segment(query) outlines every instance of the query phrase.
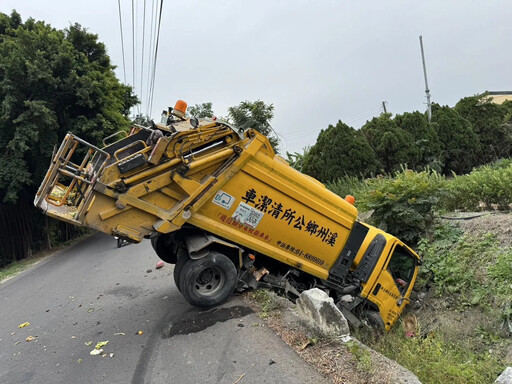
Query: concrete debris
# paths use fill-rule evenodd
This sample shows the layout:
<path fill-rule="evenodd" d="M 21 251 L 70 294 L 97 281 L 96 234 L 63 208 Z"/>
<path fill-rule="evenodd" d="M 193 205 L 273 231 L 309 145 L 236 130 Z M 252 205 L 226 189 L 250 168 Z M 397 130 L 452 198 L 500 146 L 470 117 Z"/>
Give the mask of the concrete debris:
<path fill-rule="evenodd" d="M 512 384 L 512 367 L 509 366 L 502 372 L 500 376 L 496 379 L 495 384 Z"/>
<path fill-rule="evenodd" d="M 103 354 L 104 350 L 102 349 L 93 349 L 90 353 L 91 356 L 95 356 Z"/>
<path fill-rule="evenodd" d="M 342 337 L 350 334 L 347 321 L 339 309 L 334 305 L 334 300 L 321 290 L 316 288 L 302 292 L 296 303 L 299 316 L 310 325 L 324 335 L 338 337 Z"/>

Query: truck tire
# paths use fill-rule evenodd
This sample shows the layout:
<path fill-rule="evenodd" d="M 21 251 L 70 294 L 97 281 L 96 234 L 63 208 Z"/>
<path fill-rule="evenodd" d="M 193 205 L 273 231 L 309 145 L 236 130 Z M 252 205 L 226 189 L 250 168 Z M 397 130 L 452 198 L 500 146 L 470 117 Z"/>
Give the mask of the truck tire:
<path fill-rule="evenodd" d="M 369 326 L 379 333 L 384 333 L 385 329 L 385 325 L 378 311 L 370 310 L 365 310 L 362 315 L 363 319 L 367 324 Z"/>
<path fill-rule="evenodd" d="M 208 255 L 200 259 L 195 260 L 191 259 L 187 260 L 182 267 L 179 278 L 180 290 L 187 301 L 194 306 L 207 308 L 217 306 L 225 302 L 231 295 L 236 287 L 237 279 L 237 270 L 233 262 L 226 256 L 217 252 L 211 251 Z"/>
<path fill-rule="evenodd" d="M 174 267 L 173 275 L 176 287 L 177 287 L 180 292 L 181 292 L 180 283 L 180 276 L 183 266 L 191 259 L 187 256 L 180 256 L 182 257 L 177 257 L 176 263 Z"/>
<path fill-rule="evenodd" d="M 159 235 L 161 236 L 154 237 L 150 239 L 152 247 L 160 259 L 165 262 L 173 264 L 177 262 L 177 258 L 175 254 L 171 250 L 166 241 L 165 235 Z"/>

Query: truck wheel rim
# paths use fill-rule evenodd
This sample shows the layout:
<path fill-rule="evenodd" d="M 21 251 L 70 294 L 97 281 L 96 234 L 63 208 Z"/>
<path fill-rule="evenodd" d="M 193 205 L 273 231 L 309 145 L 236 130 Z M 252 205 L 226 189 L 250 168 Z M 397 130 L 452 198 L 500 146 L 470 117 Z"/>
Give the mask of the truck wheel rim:
<path fill-rule="evenodd" d="M 225 274 L 220 269 L 213 267 L 209 267 L 202 270 L 198 275 L 194 283 L 194 287 L 198 294 L 205 296 L 212 295 L 216 293 L 221 290 L 225 282 Z"/>

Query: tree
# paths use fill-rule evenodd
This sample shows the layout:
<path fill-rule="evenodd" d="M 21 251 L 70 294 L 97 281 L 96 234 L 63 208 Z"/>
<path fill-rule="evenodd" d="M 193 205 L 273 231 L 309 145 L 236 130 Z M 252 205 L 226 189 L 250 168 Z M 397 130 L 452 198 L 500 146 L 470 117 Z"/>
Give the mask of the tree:
<path fill-rule="evenodd" d="M 472 125 L 473 130 L 478 136 L 482 151 L 481 157 L 476 165 L 486 164 L 501 158 L 510 156 L 512 148 L 512 130 L 505 123 L 505 117 L 509 111 L 506 105 L 501 105 L 493 103 L 491 98 L 486 94 L 463 98 L 459 101 L 454 108 L 457 113 L 462 117 L 468 120 Z"/>
<path fill-rule="evenodd" d="M 59 31 L 44 23 L 30 19 L 25 24 L 21 24 L 15 29 L 6 27 L 0 43 L 0 100 L 3 100 L 0 118 L 0 146 L 7 149 L 0 156 L 0 199 L 7 202 L 16 202 L 19 193 L 25 186 L 39 183 L 45 173 L 54 145 L 62 139 L 68 130 L 95 144 L 99 144 L 102 138 L 128 126 L 127 112 L 137 101 L 136 97 L 131 95 L 131 88 L 121 84 L 117 80 L 103 44 L 97 41 L 97 37 L 76 24 L 63 31 Z"/>
<path fill-rule="evenodd" d="M 365 124 L 361 129 L 375 153 L 382 166 L 384 171 L 388 173 L 399 170 L 402 164 L 406 164 L 410 167 L 414 168 L 418 163 L 420 159 L 420 151 L 414 144 L 411 134 L 397 126 L 395 122 L 391 119 L 391 114 L 384 114 L 374 118 Z"/>
<path fill-rule="evenodd" d="M 305 173 L 312 176 L 325 183 L 333 181 L 346 175 L 358 176 L 367 176 L 377 171 L 380 166 L 373 150 L 362 133 L 339 121 L 335 126 L 331 125 L 325 130 L 321 131 L 316 142 L 311 148 L 304 158 L 302 170 Z"/>
<path fill-rule="evenodd" d="M 272 146 L 276 152 L 279 144 L 279 140 L 276 136 L 270 124 L 270 122 L 274 116 L 274 108 L 273 104 L 265 104 L 261 99 L 253 102 L 249 101 L 242 101 L 239 105 L 228 108 L 228 122 L 232 123 L 239 129 L 243 131 L 251 128 L 256 130 L 266 136 L 267 136 Z"/>
<path fill-rule="evenodd" d="M 416 147 L 420 155 L 418 163 L 418 170 L 428 167 L 437 171 L 440 172 L 442 168 L 442 164 L 440 162 L 441 148 L 441 144 L 434 128 L 429 124 L 425 113 L 417 111 L 410 113 L 407 112 L 402 115 L 396 115 L 394 121 L 397 126 L 409 133 L 412 137 L 414 146 Z"/>
<path fill-rule="evenodd" d="M 192 117 L 199 118 L 212 118 L 214 115 L 212 108 L 212 104 L 211 102 L 207 102 L 205 103 L 199 104 L 195 104 L 195 105 L 188 108 L 188 112 Z"/>
<path fill-rule="evenodd" d="M 454 110 L 447 106 L 440 106 L 437 104 L 432 104 L 432 126 L 436 131 L 442 146 L 442 153 L 441 158 L 444 163 L 443 174 L 450 174 L 452 171 L 458 174 L 464 174 L 470 172 L 473 167 L 477 164 L 481 153 L 480 144 L 477 136 L 473 130 L 470 122 L 462 117 Z"/>
<path fill-rule="evenodd" d="M 290 166 L 299 171 L 302 171 L 302 169 L 304 165 L 304 161 L 308 154 L 309 154 L 311 147 L 307 146 L 303 148 L 303 152 L 302 153 L 296 152 L 292 153 L 286 152 L 286 154 L 287 160 L 290 165 Z"/>
<path fill-rule="evenodd" d="M 130 108 L 137 103 L 137 99 L 132 93 L 131 87 L 123 85 L 116 78 L 104 45 L 98 41 L 98 37 L 76 23 L 65 30 L 57 30 L 41 21 L 30 19 L 23 23 L 19 14 L 13 11 L 11 16 L 0 13 L 0 146 L 3 150 L 0 154 L 0 209 L 3 213 L 0 231 L 0 264 L 6 260 L 22 257 L 32 248 L 39 247 L 43 236 L 48 235 L 42 226 L 42 215 L 36 213 L 32 205 L 33 196 L 47 169 L 54 146 L 60 142 L 68 130 L 97 145 L 102 138 L 129 126 L 127 115 Z"/>

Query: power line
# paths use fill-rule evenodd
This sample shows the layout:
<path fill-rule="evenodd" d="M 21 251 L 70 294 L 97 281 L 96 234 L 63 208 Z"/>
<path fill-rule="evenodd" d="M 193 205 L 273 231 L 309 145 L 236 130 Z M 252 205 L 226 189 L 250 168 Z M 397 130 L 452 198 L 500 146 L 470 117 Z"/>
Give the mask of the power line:
<path fill-rule="evenodd" d="M 151 85 L 151 94 L 149 106 L 151 111 L 152 107 L 154 92 L 154 86 L 156 74 L 156 68 L 158 53 L 159 41 L 161 22 L 162 13 L 163 5 L 163 0 L 161 0 L 160 5 L 158 24 L 156 41 L 155 48 L 155 52 L 153 65 L 153 69 Z"/>
<path fill-rule="evenodd" d="M 364 117 L 368 115 L 376 112 L 381 110 L 381 105 L 377 106 L 379 107 L 374 107 L 370 109 L 363 111 L 360 112 L 343 119 L 342 121 L 346 123 L 346 122 L 354 120 L 358 120 L 360 117 Z"/>
<path fill-rule="evenodd" d="M 153 0 L 152 3 L 151 18 L 150 33 L 149 56 L 149 61 L 148 65 L 149 69 L 147 72 L 147 85 L 148 83 L 147 91 L 146 114 L 148 117 L 150 112 L 149 110 L 150 92 L 151 70 L 153 63 L 153 57 L 152 53 L 154 48 L 155 31 L 156 25 L 155 21 L 156 17 L 155 10 L 155 4 L 157 4 L 157 0 Z"/>
<path fill-rule="evenodd" d="M 141 69 L 141 75 L 140 82 L 141 80 L 140 95 L 140 101 L 142 104 L 143 94 L 143 87 L 144 59 L 144 52 L 145 34 L 145 30 L 146 10 L 146 0 L 144 0 L 143 5 L 143 19 L 142 36 L 142 40 Z"/>
<path fill-rule="evenodd" d="M 134 8 L 134 0 L 132 0 L 132 5 L 131 9 L 132 15 L 131 13 L 132 19 L 132 85 L 135 92 L 135 30 L 134 13 L 135 15 Z"/>
<path fill-rule="evenodd" d="M 123 31 L 122 24 L 121 11 L 121 7 L 120 0 L 118 0 L 119 19 L 120 27 L 120 31 L 122 50 L 123 69 L 124 73 L 124 82 L 126 85 L 126 72 L 125 59 L 124 44 Z"/>

